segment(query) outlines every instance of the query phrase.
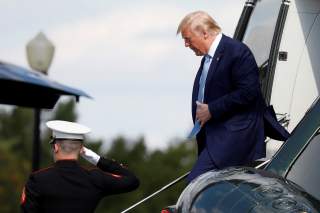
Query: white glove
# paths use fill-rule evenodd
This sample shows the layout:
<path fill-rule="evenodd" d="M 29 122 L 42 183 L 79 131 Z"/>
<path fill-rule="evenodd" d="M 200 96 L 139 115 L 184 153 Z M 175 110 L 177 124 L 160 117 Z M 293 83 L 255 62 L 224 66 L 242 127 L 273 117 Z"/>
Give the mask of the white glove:
<path fill-rule="evenodd" d="M 85 147 L 83 147 L 81 152 L 80 153 L 81 156 L 86 160 L 91 163 L 95 165 L 97 165 L 98 162 L 100 158 L 100 156 L 91 150 Z"/>

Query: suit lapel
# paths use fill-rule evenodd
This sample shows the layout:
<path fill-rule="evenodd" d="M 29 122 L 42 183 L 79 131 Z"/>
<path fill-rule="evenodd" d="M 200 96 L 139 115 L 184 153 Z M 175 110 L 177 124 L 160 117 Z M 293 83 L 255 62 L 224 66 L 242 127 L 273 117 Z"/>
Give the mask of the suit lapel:
<path fill-rule="evenodd" d="M 220 42 L 216 50 L 211 62 L 208 73 L 206 80 L 205 91 L 204 98 L 206 98 L 206 94 L 209 86 L 210 85 L 209 81 L 210 82 L 216 69 L 217 69 L 221 60 L 223 56 L 224 48 L 224 43 L 225 37 L 223 34 Z"/>

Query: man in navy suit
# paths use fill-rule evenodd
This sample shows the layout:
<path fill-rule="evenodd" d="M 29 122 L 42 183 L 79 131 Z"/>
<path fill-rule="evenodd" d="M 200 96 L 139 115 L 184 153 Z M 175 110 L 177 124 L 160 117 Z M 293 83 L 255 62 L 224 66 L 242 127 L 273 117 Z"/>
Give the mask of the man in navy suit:
<path fill-rule="evenodd" d="M 177 34 L 181 33 L 185 43 L 185 46 L 190 48 L 198 56 L 203 56 L 200 67 L 195 78 L 192 96 L 192 114 L 195 127 L 199 126 L 199 131 L 196 136 L 198 148 L 198 159 L 191 172 L 188 177 L 189 182 L 201 174 L 212 169 L 221 169 L 229 166 L 246 165 L 257 159 L 265 157 L 265 121 L 264 117 L 266 110 L 266 106 L 260 88 L 258 68 L 253 55 L 247 46 L 222 34 L 219 26 L 206 12 L 198 11 L 189 14 L 182 20 L 177 30 Z M 279 130 L 282 134 L 278 139 L 285 140 L 289 134 L 277 122 L 273 116 L 271 123 L 272 127 L 276 126 L 275 131 Z"/>

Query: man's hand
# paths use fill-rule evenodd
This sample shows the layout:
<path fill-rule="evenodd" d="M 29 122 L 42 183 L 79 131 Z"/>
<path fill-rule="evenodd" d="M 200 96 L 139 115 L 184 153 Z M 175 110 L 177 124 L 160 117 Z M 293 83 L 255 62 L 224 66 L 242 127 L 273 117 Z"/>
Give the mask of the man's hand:
<path fill-rule="evenodd" d="M 203 126 L 207 121 L 211 119 L 211 114 L 208 107 L 208 104 L 204 104 L 199 102 L 200 101 L 196 101 L 197 106 L 196 113 L 196 119 L 199 120 L 199 121 L 201 125 L 202 128 Z"/>
<path fill-rule="evenodd" d="M 86 148 L 87 147 L 82 147 L 81 152 L 80 150 L 80 155 L 86 160 L 95 165 L 97 165 L 98 162 L 100 158 L 100 156 L 91 150 Z"/>

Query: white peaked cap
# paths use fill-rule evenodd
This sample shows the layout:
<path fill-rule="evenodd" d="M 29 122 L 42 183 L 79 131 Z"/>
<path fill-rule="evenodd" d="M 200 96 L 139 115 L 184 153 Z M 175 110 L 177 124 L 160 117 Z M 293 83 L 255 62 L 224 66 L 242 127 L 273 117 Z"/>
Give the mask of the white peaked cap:
<path fill-rule="evenodd" d="M 83 125 L 77 123 L 65 121 L 57 120 L 52 120 L 54 121 L 50 121 L 46 122 L 47 127 L 51 129 L 53 138 L 58 139 L 75 139 L 84 140 L 84 135 L 90 132 L 91 130 L 87 127 Z"/>

